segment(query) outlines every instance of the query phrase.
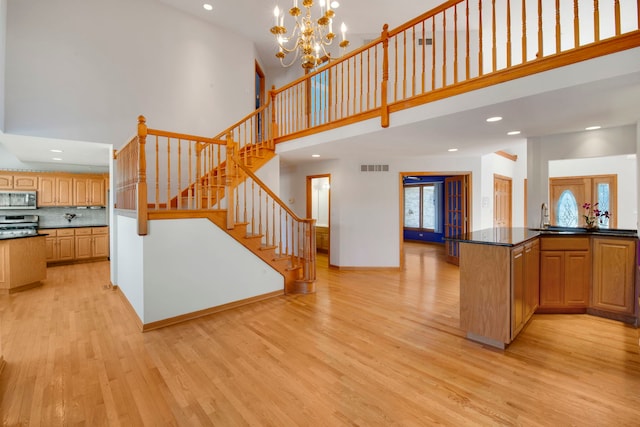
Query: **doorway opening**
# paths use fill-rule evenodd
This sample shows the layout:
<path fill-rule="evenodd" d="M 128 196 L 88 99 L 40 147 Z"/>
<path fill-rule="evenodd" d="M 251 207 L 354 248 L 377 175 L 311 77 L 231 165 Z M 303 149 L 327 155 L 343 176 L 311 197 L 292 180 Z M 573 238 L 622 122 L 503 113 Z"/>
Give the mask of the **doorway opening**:
<path fill-rule="evenodd" d="M 330 250 L 330 195 L 331 179 L 330 174 L 325 174 L 321 175 L 306 176 L 306 216 L 316 220 L 316 252 L 329 254 Z"/>
<path fill-rule="evenodd" d="M 405 267 L 403 244 L 405 240 L 410 241 L 422 241 L 444 243 L 447 263 L 459 264 L 458 246 L 457 242 L 450 242 L 444 238 L 467 232 L 471 214 L 470 203 L 471 197 L 470 190 L 471 172 L 400 172 L 400 207 L 401 211 L 400 232 L 400 262 L 401 268 Z"/>

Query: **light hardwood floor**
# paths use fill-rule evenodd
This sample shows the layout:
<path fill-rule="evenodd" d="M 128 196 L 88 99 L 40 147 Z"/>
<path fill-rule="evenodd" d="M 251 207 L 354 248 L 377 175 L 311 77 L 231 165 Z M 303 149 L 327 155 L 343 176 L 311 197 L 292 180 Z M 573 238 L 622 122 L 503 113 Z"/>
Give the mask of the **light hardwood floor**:
<path fill-rule="evenodd" d="M 280 297 L 142 334 L 115 292 L 107 289 L 109 262 L 50 267 L 45 286 L 0 298 L 3 350 L 7 365 L 0 379 L 0 414 L 3 426 L 47 426 L 70 425 L 101 426 L 236 426 L 240 425 L 309 426 L 549 425 L 640 426 L 640 360 L 637 330 L 624 324 L 586 315 L 536 315 L 507 351 L 498 351 L 464 339 L 459 328 L 458 269 L 443 262 L 441 249 L 434 245 L 406 244 L 406 271 L 340 271 L 320 267 L 317 294 Z"/>

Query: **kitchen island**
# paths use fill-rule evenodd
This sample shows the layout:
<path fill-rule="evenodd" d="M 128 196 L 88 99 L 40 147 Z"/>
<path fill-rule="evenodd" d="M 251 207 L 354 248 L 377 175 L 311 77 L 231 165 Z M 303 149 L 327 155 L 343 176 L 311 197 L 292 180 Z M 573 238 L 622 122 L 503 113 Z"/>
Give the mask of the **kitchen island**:
<path fill-rule="evenodd" d="M 41 281 L 46 279 L 46 268 L 45 235 L 32 235 L 19 237 L 0 239 L 0 294 L 7 294 L 41 285 Z"/>
<path fill-rule="evenodd" d="M 610 318 L 637 325 L 638 313 L 636 278 L 636 250 L 637 232 L 633 230 L 604 230 L 590 231 L 585 229 L 551 227 L 547 229 L 495 228 L 480 230 L 449 238 L 460 243 L 460 325 L 470 339 L 503 349 L 515 339 L 534 313 L 587 313 Z"/>

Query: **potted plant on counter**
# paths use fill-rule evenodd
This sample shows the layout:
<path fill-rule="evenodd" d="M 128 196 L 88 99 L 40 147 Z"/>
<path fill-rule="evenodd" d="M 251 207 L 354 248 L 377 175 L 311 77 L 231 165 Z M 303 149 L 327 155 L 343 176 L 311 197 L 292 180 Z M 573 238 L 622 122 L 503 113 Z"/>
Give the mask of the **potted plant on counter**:
<path fill-rule="evenodd" d="M 585 220 L 585 227 L 588 229 L 598 229 L 599 225 L 604 224 L 604 219 L 610 218 L 610 215 L 608 211 L 603 211 L 598 208 L 599 203 L 592 204 L 592 203 L 586 202 L 582 206 L 585 211 L 583 217 Z"/>

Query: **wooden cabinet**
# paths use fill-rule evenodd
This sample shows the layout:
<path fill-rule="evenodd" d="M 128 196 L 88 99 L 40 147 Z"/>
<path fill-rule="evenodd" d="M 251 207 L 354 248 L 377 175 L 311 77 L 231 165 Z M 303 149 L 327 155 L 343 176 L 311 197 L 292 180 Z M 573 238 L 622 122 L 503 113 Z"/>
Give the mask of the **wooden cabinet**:
<path fill-rule="evenodd" d="M 79 206 L 106 206 L 106 198 L 105 179 L 102 177 L 79 177 L 77 178 L 73 178 L 74 198 L 74 205 Z"/>
<path fill-rule="evenodd" d="M 543 313 L 585 313 L 588 306 L 591 268 L 590 238 L 586 236 L 575 236 L 571 237 L 541 237 L 539 306 L 536 312 Z"/>
<path fill-rule="evenodd" d="M 322 252 L 328 252 L 329 248 L 329 227 L 316 226 L 316 245 L 317 251 Z"/>
<path fill-rule="evenodd" d="M 508 246 L 460 242 L 460 327 L 465 330 L 468 338 L 502 349 L 513 340 L 526 324 L 535 310 L 539 283 L 539 245 L 537 238 L 512 247 Z"/>
<path fill-rule="evenodd" d="M 37 190 L 37 175 L 29 173 L 5 173 L 0 173 L 0 190 L 14 190 L 33 191 Z"/>
<path fill-rule="evenodd" d="M 47 234 L 45 245 L 46 249 L 46 262 L 52 262 L 71 261 L 75 259 L 75 244 L 74 229 L 48 229 L 43 232 Z"/>
<path fill-rule="evenodd" d="M 538 305 L 539 275 L 539 244 L 538 239 L 513 248 L 511 252 L 511 274 L 512 278 L 511 282 L 512 288 L 511 294 L 512 298 L 511 305 L 511 339 L 515 338 L 526 324 L 533 314 Z"/>
<path fill-rule="evenodd" d="M 73 206 L 73 178 L 65 176 L 46 175 L 38 177 L 38 184 L 37 203 L 38 207 L 55 206 Z"/>
<path fill-rule="evenodd" d="M 108 244 L 108 227 L 93 227 L 91 228 L 80 228 L 76 229 L 75 241 L 76 251 L 76 260 L 86 259 L 108 257 L 109 253 Z"/>
<path fill-rule="evenodd" d="M 635 287 L 636 243 L 635 239 L 598 237 L 593 237 L 593 277 L 591 295 L 590 308 L 598 310 L 621 315 L 620 321 L 636 322 L 633 316 L 635 312 Z"/>
<path fill-rule="evenodd" d="M 46 248 L 44 236 L 34 236 L 34 237 L 15 239 L 0 240 L 0 294 L 6 294 L 38 285 L 42 280 L 46 279 L 46 267 L 45 254 Z"/>

